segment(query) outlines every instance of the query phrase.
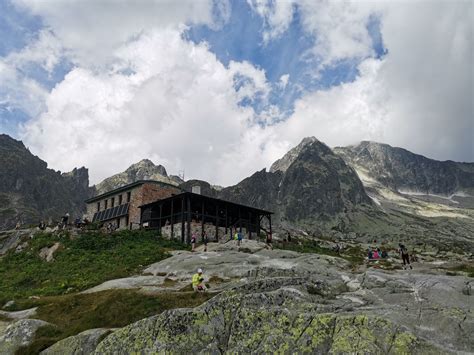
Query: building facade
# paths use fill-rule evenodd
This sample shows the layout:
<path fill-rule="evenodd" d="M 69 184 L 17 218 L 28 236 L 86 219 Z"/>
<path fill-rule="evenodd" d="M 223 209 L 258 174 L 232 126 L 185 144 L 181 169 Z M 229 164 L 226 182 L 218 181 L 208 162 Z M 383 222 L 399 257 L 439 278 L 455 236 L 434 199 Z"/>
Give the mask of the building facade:
<path fill-rule="evenodd" d="M 87 209 L 85 217 L 92 222 L 97 222 L 107 224 L 111 223 L 114 228 L 119 229 L 131 229 L 139 227 L 141 215 L 139 206 L 159 200 L 168 198 L 174 195 L 182 192 L 182 190 L 175 186 L 163 182 L 147 180 L 142 180 L 124 186 L 91 198 L 85 201 L 87 205 Z"/>

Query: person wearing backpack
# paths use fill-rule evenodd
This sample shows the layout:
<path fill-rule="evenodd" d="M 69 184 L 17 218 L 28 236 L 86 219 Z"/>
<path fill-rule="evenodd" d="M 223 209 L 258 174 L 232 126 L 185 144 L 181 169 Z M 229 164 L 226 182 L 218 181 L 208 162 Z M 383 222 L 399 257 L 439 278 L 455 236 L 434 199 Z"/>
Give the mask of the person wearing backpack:
<path fill-rule="evenodd" d="M 403 262 L 403 265 L 404 269 L 407 269 L 409 265 L 410 269 L 413 269 L 410 263 L 410 259 L 409 254 L 407 249 L 404 245 L 400 243 L 399 246 L 399 252 Z"/>

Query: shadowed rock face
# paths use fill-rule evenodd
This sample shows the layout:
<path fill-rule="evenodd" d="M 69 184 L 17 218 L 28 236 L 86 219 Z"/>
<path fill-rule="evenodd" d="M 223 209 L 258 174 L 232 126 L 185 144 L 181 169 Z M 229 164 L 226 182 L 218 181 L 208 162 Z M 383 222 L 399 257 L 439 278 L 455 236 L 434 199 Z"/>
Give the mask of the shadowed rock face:
<path fill-rule="evenodd" d="M 260 171 L 236 185 L 222 190 L 218 196 L 237 202 L 249 204 L 275 212 L 278 220 L 293 222 L 312 220 L 319 218 L 329 218 L 341 212 L 346 212 L 359 205 L 364 204 L 370 205 L 371 201 L 365 192 L 362 184 L 354 170 L 350 167 L 328 147 L 314 138 L 305 138 L 302 143 L 273 164 L 270 172 Z"/>
<path fill-rule="evenodd" d="M 458 192 L 474 190 L 474 163 L 459 163 L 451 161 L 437 161 L 410 152 L 401 148 L 392 147 L 386 144 L 365 141 L 355 146 L 335 148 L 335 152 L 345 159 L 348 163 L 355 167 L 364 169 L 371 178 L 394 190 L 417 192 L 425 194 L 433 194 L 450 195 Z"/>
<path fill-rule="evenodd" d="M 38 223 L 40 219 L 57 218 L 67 212 L 73 217 L 82 216 L 85 207 L 84 200 L 90 196 L 90 192 L 88 177 L 88 172 L 86 168 L 75 169 L 71 172 L 62 174 L 47 167 L 47 163 L 30 153 L 21 141 L 17 141 L 6 135 L 0 135 L 0 230 L 14 227 L 18 219 L 23 223 Z"/>

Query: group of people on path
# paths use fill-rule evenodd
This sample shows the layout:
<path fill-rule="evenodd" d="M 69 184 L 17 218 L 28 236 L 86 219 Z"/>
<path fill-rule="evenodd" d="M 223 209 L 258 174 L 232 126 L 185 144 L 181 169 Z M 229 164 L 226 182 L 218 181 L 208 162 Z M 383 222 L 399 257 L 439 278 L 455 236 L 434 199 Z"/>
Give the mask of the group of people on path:
<path fill-rule="evenodd" d="M 412 259 L 409 254 L 408 249 L 404 244 L 400 243 L 399 244 L 398 252 L 403 263 L 403 268 L 406 269 L 413 269 L 413 268 L 410 261 Z M 369 261 L 381 259 L 385 259 L 389 257 L 388 253 L 386 250 L 382 250 L 379 248 L 374 248 L 368 248 L 367 255 Z"/>

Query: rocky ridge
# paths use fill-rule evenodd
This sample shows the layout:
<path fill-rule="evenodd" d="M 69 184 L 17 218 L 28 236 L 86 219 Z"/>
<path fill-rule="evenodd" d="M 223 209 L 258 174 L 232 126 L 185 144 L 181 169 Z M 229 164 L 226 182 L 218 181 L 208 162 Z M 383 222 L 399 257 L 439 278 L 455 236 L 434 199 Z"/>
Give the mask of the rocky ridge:
<path fill-rule="evenodd" d="M 376 180 L 385 186 L 399 192 L 442 195 L 447 196 L 474 192 L 474 163 L 459 163 L 451 161 L 437 161 L 408 151 L 402 148 L 393 147 L 389 145 L 368 141 L 364 141 L 357 145 L 346 147 L 338 147 L 333 150 L 342 157 L 352 166 L 371 178 Z"/>
<path fill-rule="evenodd" d="M 67 212 L 72 216 L 81 216 L 85 209 L 84 200 L 90 196 L 92 192 L 89 187 L 88 172 L 86 168 L 75 169 L 67 174 L 47 168 L 47 163 L 30 153 L 23 143 L 1 133 L 0 138 L 0 196 L 0 230 L 12 228 L 20 220 L 23 224 L 38 223 L 40 219 L 56 219 Z"/>
<path fill-rule="evenodd" d="M 104 180 L 95 186 L 96 194 L 101 194 L 125 185 L 141 180 L 153 180 L 168 183 L 174 185 L 178 185 L 184 182 L 182 179 L 175 175 L 168 176 L 166 169 L 161 165 L 155 165 L 150 159 L 143 159 L 137 163 L 133 164 L 123 172 L 114 175 Z"/>
<path fill-rule="evenodd" d="M 240 203 L 249 204 L 275 212 L 277 223 L 299 224 L 309 226 L 333 220 L 339 214 L 348 212 L 362 205 L 370 206 L 372 202 L 365 192 L 362 184 L 354 170 L 349 166 L 327 146 L 312 136 L 303 140 L 300 145 L 291 150 L 282 158 L 273 163 L 270 173 L 263 170 L 256 173 L 234 186 L 222 189 L 219 193 L 219 197 Z"/>

